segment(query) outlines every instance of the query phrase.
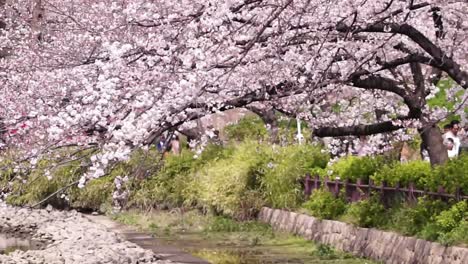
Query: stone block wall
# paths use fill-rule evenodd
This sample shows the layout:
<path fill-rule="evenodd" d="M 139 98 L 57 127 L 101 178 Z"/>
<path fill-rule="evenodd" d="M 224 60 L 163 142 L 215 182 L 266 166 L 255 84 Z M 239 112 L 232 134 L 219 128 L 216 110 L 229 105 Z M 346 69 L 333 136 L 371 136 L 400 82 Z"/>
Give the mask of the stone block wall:
<path fill-rule="evenodd" d="M 411 237 L 402 236 L 396 233 L 369 228 L 362 228 L 341 222 L 329 220 L 321 220 L 308 215 L 264 207 L 262 208 L 258 217 L 259 221 L 269 224 L 276 230 L 287 232 L 303 237 L 307 239 L 332 246 L 337 249 L 351 253 L 357 256 L 364 257 L 387 263 L 404 264 L 415 264 L 419 263 L 436 264 L 464 264 L 468 263 L 468 248 L 460 247 L 447 247 L 437 243 Z"/>

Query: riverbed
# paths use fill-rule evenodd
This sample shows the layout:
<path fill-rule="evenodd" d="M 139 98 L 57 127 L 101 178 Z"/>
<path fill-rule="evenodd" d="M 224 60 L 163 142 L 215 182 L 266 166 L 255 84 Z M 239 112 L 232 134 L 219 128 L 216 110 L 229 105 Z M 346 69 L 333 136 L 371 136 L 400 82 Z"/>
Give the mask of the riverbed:
<path fill-rule="evenodd" d="M 290 263 L 299 264 L 318 263 L 353 264 L 376 263 L 366 259 L 357 258 L 349 254 L 337 251 L 325 245 L 320 245 L 308 240 L 287 234 L 275 232 L 269 227 L 254 221 L 248 222 L 237 222 L 227 218 L 203 215 L 195 211 L 184 212 L 178 211 L 157 211 L 149 213 L 142 213 L 137 211 L 125 212 L 114 215 L 114 220 L 124 224 L 133 226 L 142 231 L 150 233 L 162 243 L 182 249 L 192 254 L 215 264 L 247 264 Z"/>
<path fill-rule="evenodd" d="M 65 212 L 51 209 L 43 210 L 35 210 L 13 207 L 0 203 L 0 230 L 2 234 L 1 242 L 4 254 L 0 254 L 0 264 L 60 264 L 64 263 L 71 264 L 94 264 L 98 263 L 105 264 L 117 263 L 122 264 L 134 264 L 138 263 L 153 264 L 164 264 L 168 263 L 152 252 L 122 239 L 119 235 L 109 231 L 101 225 L 97 225 L 76 211 Z M 34 247 L 36 242 L 43 246 L 39 248 Z"/>
<path fill-rule="evenodd" d="M 43 245 L 42 243 L 35 241 L 32 239 L 28 237 L 17 236 L 17 235 L 5 233 L 0 233 L 0 254 L 7 254 L 16 250 L 26 251 L 27 250 L 36 250 L 40 249 Z"/>

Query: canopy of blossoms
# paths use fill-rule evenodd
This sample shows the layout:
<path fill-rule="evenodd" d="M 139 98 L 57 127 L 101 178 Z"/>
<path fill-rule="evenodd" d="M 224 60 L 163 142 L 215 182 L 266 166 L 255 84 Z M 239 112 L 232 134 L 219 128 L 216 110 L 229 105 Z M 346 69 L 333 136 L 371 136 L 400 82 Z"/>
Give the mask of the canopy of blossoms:
<path fill-rule="evenodd" d="M 316 129 L 315 136 L 360 135 L 396 131 L 403 127 L 428 127 L 448 114 L 446 109 L 429 109 L 425 100 L 437 93 L 436 82 L 442 78 L 451 78 L 455 84 L 448 94 L 468 88 L 468 2 L 461 0 L 377 0 L 373 1 L 339 0 L 205 0 L 155 1 L 132 0 L 1 0 L 0 47 L 0 116 L 6 128 L 5 141 L 27 155 L 38 155 L 53 146 L 98 144 L 103 151 L 94 158 L 94 165 L 84 179 L 102 176 L 109 161 L 127 158 L 132 149 L 150 143 L 163 132 L 210 113 L 253 104 L 260 104 L 306 120 Z M 465 98 L 456 96 L 456 111 L 462 111 Z"/>

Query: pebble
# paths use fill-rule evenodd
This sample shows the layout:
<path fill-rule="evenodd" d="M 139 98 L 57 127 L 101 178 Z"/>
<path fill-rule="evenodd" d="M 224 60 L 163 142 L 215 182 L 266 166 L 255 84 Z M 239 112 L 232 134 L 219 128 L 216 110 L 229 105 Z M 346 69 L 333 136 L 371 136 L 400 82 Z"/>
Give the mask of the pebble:
<path fill-rule="evenodd" d="M 119 235 L 108 230 L 103 226 L 92 222 L 76 211 L 58 211 L 49 206 L 44 209 L 34 209 L 19 208 L 0 203 L 0 232 L 14 232 L 18 234 L 26 234 L 36 241 L 44 242 L 46 246 L 39 250 L 33 250 L 23 251 L 17 250 L 6 255 L 0 255 L 0 263 L 10 264 L 42 264 L 46 263 L 67 264 L 90 264 L 107 263 L 130 264 L 158 264 L 175 263 L 162 258 L 151 251 L 142 248 L 133 243 L 126 241 Z"/>

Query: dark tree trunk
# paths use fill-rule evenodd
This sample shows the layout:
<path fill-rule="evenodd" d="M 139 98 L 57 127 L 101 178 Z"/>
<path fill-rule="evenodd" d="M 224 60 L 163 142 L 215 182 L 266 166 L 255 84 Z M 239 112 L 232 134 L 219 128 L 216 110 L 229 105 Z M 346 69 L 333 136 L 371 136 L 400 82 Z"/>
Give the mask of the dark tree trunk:
<path fill-rule="evenodd" d="M 273 143 L 279 143 L 279 132 L 278 119 L 275 112 L 274 108 L 268 108 L 264 109 L 253 106 L 250 106 L 246 108 L 248 109 L 256 114 L 261 118 L 264 123 L 270 126 L 270 141 Z"/>
<path fill-rule="evenodd" d="M 430 158 L 431 165 L 437 165 L 444 164 L 448 159 L 448 153 L 446 148 L 443 143 L 442 135 L 439 128 L 435 125 L 421 129 L 420 133 L 423 143 L 427 150 Z"/>

